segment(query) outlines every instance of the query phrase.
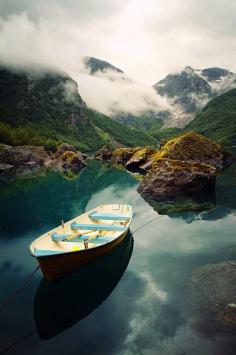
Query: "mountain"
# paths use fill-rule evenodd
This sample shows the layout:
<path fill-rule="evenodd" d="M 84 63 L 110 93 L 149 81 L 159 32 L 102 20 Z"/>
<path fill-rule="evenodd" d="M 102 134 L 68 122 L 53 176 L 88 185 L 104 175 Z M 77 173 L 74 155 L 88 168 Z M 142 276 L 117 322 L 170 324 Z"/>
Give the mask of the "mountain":
<path fill-rule="evenodd" d="M 149 130 L 151 132 L 159 130 L 163 123 L 163 117 L 170 114 L 168 112 L 162 111 L 155 112 L 152 108 L 144 110 L 143 112 L 137 113 L 132 112 L 132 110 L 128 111 L 125 109 L 122 110 L 122 105 L 117 107 L 117 102 L 119 102 L 119 97 L 116 97 L 114 101 L 110 103 L 111 117 L 116 121 L 133 128 L 144 130 L 149 134 Z M 128 100 L 126 89 L 134 90 L 134 96 L 137 97 L 137 90 L 136 83 L 127 75 L 120 69 L 116 67 L 110 63 L 99 59 L 94 57 L 85 57 L 84 60 L 85 65 L 89 70 L 89 75 L 93 76 L 94 75 L 99 72 L 100 76 L 99 77 L 100 79 L 108 81 L 111 88 L 111 82 L 114 86 L 115 91 L 116 87 L 121 88 L 123 83 L 123 90 L 122 99 L 123 101 L 126 94 L 126 100 Z M 140 88 L 139 96 L 136 100 L 141 99 L 144 104 L 148 107 L 148 100 L 151 108 L 150 100 L 146 92 L 140 95 L 142 89 Z M 111 75 L 107 75 L 107 70 L 109 70 Z M 104 92 L 105 95 L 109 95 L 109 92 Z M 100 74 L 104 74 L 103 76 Z"/>
<path fill-rule="evenodd" d="M 73 144 L 83 151 L 93 151 L 99 148 L 104 144 L 114 145 L 112 146 L 126 145 L 130 146 L 135 145 L 155 144 L 155 139 L 145 134 L 141 131 L 125 127 L 109 118 L 92 110 L 88 109 L 78 92 L 77 83 L 65 73 L 46 69 L 26 71 L 9 69 L 2 66 L 0 69 L 0 142 L 13 145 L 31 144 L 34 145 L 56 145 L 60 142 L 68 142 Z"/>
<path fill-rule="evenodd" d="M 225 146 L 229 146 L 236 145 L 236 89 L 233 89 L 215 98 L 208 103 L 204 108 L 201 113 L 196 116 L 192 122 L 188 124 L 185 128 L 187 130 L 193 130 L 197 132 L 201 133 L 221 144 Z"/>
<path fill-rule="evenodd" d="M 155 109 L 152 107 L 139 114 L 133 112 L 119 111 L 116 110 L 116 103 L 114 103 L 114 111 L 112 115 L 113 119 L 123 124 L 143 130 L 157 139 L 162 136 L 165 137 L 173 133 L 165 130 L 171 128 L 183 128 L 192 121 L 197 114 L 200 113 L 204 106 L 212 99 L 236 86 L 236 74 L 226 69 L 216 67 L 201 69 L 197 69 L 187 66 L 180 72 L 167 75 L 165 78 L 157 82 L 153 87 L 157 94 L 166 98 L 168 106 L 164 109 L 160 107 Z M 90 71 L 90 76 L 99 71 L 105 73 L 107 69 L 111 70 L 122 75 L 111 79 L 115 86 L 117 79 L 120 86 L 120 79 L 127 80 L 132 84 L 132 80 L 122 71 L 118 68 L 107 62 L 93 57 L 86 57 L 85 62 Z M 104 79 L 111 80 L 110 78 L 103 77 Z"/>
<path fill-rule="evenodd" d="M 208 101 L 226 91 L 236 86 L 236 74 L 224 69 L 215 67 L 199 70 L 201 69 L 194 69 L 188 66 L 179 73 L 170 74 L 158 82 L 153 86 L 159 95 L 166 97 L 171 107 L 170 114 L 164 121 L 164 128 L 171 127 L 177 127 L 184 128 L 195 116 L 206 105 Z"/>
<path fill-rule="evenodd" d="M 97 72 L 99 71 L 103 72 L 107 70 L 112 70 L 116 72 L 121 74 L 124 73 L 122 70 L 103 60 L 98 59 L 94 57 L 85 57 L 84 60 L 84 62 L 86 66 L 90 71 L 91 76 L 92 75 Z"/>

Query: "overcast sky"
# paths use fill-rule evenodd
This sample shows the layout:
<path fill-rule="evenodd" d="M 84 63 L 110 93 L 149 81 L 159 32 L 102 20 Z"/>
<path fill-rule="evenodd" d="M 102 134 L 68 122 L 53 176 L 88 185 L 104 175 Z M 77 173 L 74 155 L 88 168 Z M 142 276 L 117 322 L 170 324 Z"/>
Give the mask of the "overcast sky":
<path fill-rule="evenodd" d="M 154 83 L 170 72 L 178 70 L 187 65 L 198 67 L 220 66 L 235 70 L 236 48 L 235 36 L 236 32 L 236 1 L 230 0 L 95 0 L 0 0 L 0 55 L 4 60 L 15 61 L 42 61 L 50 64 L 55 63 L 64 69 L 76 67 L 76 62 L 84 55 L 94 56 L 109 61 L 130 74 L 147 83 Z"/>

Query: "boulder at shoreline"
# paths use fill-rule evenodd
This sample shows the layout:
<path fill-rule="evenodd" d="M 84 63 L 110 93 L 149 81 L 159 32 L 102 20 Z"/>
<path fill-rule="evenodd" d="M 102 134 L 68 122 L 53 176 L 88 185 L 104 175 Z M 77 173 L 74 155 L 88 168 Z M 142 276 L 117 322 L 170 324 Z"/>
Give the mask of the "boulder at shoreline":
<path fill-rule="evenodd" d="M 158 151 L 150 157 L 152 166 L 142 181 L 138 189 L 141 194 L 150 195 L 152 198 L 157 197 L 175 197 L 179 195 L 191 196 L 201 192 L 208 192 L 214 189 L 216 174 L 231 164 L 232 158 L 230 154 L 224 150 L 221 146 L 207 138 L 194 132 L 189 132 L 176 138 L 172 139 L 165 144 L 160 151 Z"/>

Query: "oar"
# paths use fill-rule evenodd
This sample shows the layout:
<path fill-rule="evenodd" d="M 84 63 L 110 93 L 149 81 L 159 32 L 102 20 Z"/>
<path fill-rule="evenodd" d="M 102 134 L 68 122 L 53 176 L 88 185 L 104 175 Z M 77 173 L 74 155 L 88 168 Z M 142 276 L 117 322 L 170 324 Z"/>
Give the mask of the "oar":
<path fill-rule="evenodd" d="M 82 233 L 75 235 L 70 236 L 65 239 L 65 240 L 69 240 L 82 236 L 84 234 L 89 234 L 93 232 L 95 232 L 95 230 L 91 230 L 91 231 L 84 233 Z"/>

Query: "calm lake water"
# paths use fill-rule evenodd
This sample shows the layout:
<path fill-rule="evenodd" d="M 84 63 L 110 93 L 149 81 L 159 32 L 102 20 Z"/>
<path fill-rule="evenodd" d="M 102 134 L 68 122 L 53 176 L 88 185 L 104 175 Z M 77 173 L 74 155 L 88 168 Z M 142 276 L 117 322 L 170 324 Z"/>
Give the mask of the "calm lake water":
<path fill-rule="evenodd" d="M 226 173 L 218 178 L 216 189 L 216 207 L 212 210 L 199 213 L 186 213 L 173 216 L 163 216 L 131 235 L 111 254 L 82 269 L 54 285 L 49 284 L 43 280 L 39 270 L 30 283 L 0 316 L 0 350 L 8 347 L 17 340 L 22 340 L 8 351 L 9 354 L 20 354 L 123 355 L 185 355 L 232 355 L 236 353 L 236 341 L 233 336 L 207 332 L 196 327 L 194 320 L 196 315 L 188 291 L 188 281 L 193 270 L 200 266 L 212 263 L 236 259 L 236 242 L 235 233 L 236 211 L 236 167 L 232 166 Z M 73 180 L 66 179 L 57 173 L 51 172 L 44 176 L 21 179 L 0 186 L 0 219 L 1 223 L 0 246 L 0 303 L 13 292 L 32 271 L 36 266 L 35 260 L 28 254 L 28 244 L 37 236 L 59 224 L 62 219 L 67 220 L 99 204 L 112 203 L 131 203 L 135 212 L 131 230 L 135 230 L 145 222 L 159 216 L 137 193 L 138 181 L 128 172 L 91 161 L 86 169 L 82 171 L 78 178 Z"/>

